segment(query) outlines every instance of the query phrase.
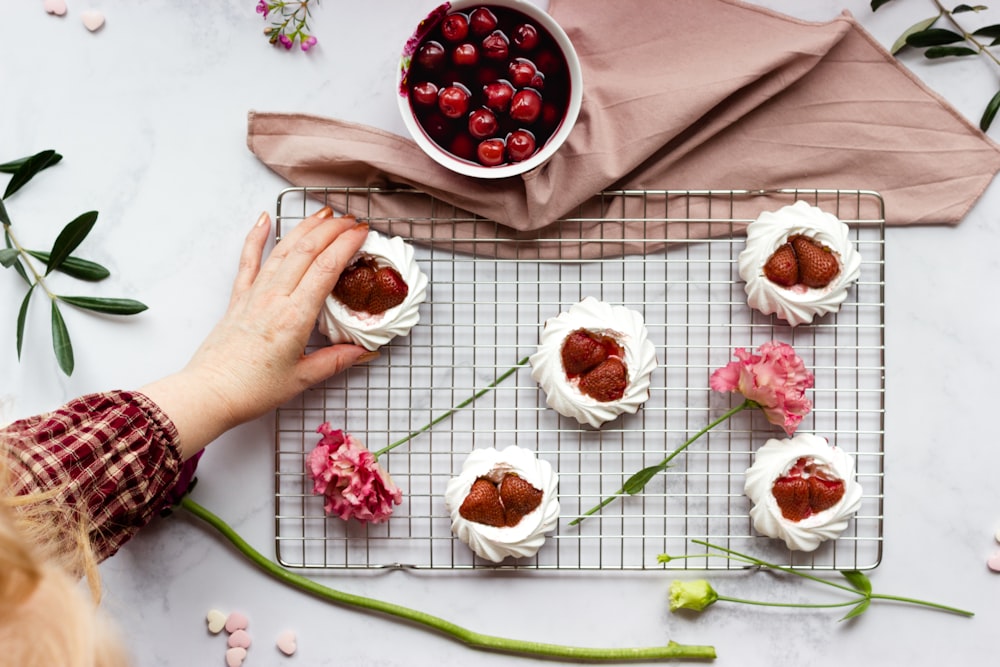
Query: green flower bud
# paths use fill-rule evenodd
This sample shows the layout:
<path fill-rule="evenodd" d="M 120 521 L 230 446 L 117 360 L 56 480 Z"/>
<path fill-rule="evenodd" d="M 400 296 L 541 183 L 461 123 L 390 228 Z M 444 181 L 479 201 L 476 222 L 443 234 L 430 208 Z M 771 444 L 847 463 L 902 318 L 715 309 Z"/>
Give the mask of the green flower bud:
<path fill-rule="evenodd" d="M 669 606 L 671 613 L 680 609 L 689 609 L 700 612 L 713 603 L 718 599 L 718 595 L 707 580 L 700 579 L 691 581 L 685 581 L 675 580 L 671 583 L 669 593 Z"/>

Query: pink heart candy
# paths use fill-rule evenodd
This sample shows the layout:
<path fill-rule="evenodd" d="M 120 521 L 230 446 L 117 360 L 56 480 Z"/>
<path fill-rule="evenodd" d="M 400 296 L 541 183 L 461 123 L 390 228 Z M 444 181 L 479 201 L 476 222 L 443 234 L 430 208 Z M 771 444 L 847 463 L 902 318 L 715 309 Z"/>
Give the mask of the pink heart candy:
<path fill-rule="evenodd" d="M 995 572 L 1000 572 L 1000 551 L 996 551 L 987 561 L 987 565 L 989 569 Z"/>
<path fill-rule="evenodd" d="M 87 9 L 81 15 L 81 19 L 84 25 L 89 31 L 94 32 L 100 29 L 105 24 L 105 17 L 99 10 L 93 9 Z"/>
<path fill-rule="evenodd" d="M 296 652 L 297 648 L 297 640 L 295 632 L 290 630 L 282 632 L 277 638 L 276 643 L 277 648 L 285 655 L 290 656 Z"/>
<path fill-rule="evenodd" d="M 45 0 L 44 4 L 44 8 L 47 13 L 59 16 L 65 15 L 67 11 L 65 0 Z"/>
<path fill-rule="evenodd" d="M 239 647 L 228 648 L 225 655 L 227 667 L 240 667 L 246 658 L 247 656 L 247 652 L 245 648 Z"/>
<path fill-rule="evenodd" d="M 251 646 L 251 637 L 247 631 L 243 629 L 236 629 L 229 637 L 226 644 L 231 648 L 239 647 L 247 649 Z"/>
<path fill-rule="evenodd" d="M 226 632 L 233 633 L 238 630 L 245 630 L 248 626 L 248 618 L 243 614 L 239 612 L 232 612 L 228 617 L 225 624 Z"/>

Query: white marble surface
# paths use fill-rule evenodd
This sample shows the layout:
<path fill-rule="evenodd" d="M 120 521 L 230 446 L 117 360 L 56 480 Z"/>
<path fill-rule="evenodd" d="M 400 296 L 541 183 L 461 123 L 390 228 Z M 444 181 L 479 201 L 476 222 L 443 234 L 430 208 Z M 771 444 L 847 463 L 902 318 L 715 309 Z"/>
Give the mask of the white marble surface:
<path fill-rule="evenodd" d="M 66 316 L 77 351 L 77 369 L 70 379 L 59 373 L 51 354 L 46 308 L 33 308 L 21 362 L 14 355 L 14 315 L 23 289 L 12 273 L 0 273 L 0 293 L 6 324 L 0 328 L 0 390 L 11 416 L 32 415 L 85 392 L 138 385 L 181 366 L 224 308 L 242 237 L 261 210 L 271 210 L 284 183 L 258 162 L 245 147 L 245 119 L 248 109 L 315 112 L 404 132 L 393 101 L 392 73 L 399 42 L 433 3 L 397 0 L 369 3 L 326 0 L 313 23 L 321 44 L 309 55 L 269 48 L 252 0 L 182 3 L 165 0 L 68 0 L 70 13 L 61 19 L 44 13 L 41 0 L 5 2 L 0 60 L 2 161 L 51 146 L 65 155 L 63 164 L 39 177 L 8 206 L 23 242 L 45 246 L 63 223 L 85 210 L 100 210 L 100 220 L 85 248 L 114 274 L 96 293 L 141 298 L 151 309 L 134 320 L 111 323 L 74 312 Z M 987 570 L 985 560 L 1000 548 L 993 535 L 1000 525 L 996 477 L 1000 463 L 992 421 L 998 372 L 996 300 L 987 279 L 998 270 L 1000 183 L 994 183 L 960 227 L 887 230 L 886 295 L 887 383 L 884 559 L 871 576 L 877 591 L 937 599 L 976 611 L 972 620 L 900 606 L 877 605 L 857 623 L 837 623 L 838 613 L 806 613 L 719 605 L 700 617 L 670 615 L 664 602 L 671 575 L 582 574 L 513 576 L 387 573 L 322 575 L 317 578 L 338 588 L 422 609 L 480 631 L 525 639 L 600 646 L 650 645 L 672 640 L 716 645 L 719 665 L 994 664 L 1000 576 Z M 546 664 L 477 652 L 405 623 L 327 605 L 264 577 L 202 526 L 182 516 L 153 525 L 103 566 L 107 608 L 118 620 L 140 666 L 223 665 L 223 639 L 205 632 L 204 614 L 212 606 L 249 613 L 255 642 L 246 665 L 455 665 Z M 264 553 L 273 553 L 272 420 L 267 417 L 224 436 L 204 457 L 196 499 L 222 516 Z M 825 20 L 848 8 L 883 44 L 890 44 L 905 27 L 935 12 L 931 0 L 895 2 L 873 15 L 866 0 L 769 0 L 762 4 L 809 19 Z M 982 59 L 932 64 L 906 58 L 913 71 L 975 122 L 996 87 L 996 71 Z M 732 596 L 757 597 L 772 585 L 767 575 L 714 577 Z M 273 638 L 286 627 L 299 632 L 300 652 L 285 659 L 274 650 Z M 79 15 L 90 6 L 104 10 L 108 23 L 96 35 L 85 31 Z"/>

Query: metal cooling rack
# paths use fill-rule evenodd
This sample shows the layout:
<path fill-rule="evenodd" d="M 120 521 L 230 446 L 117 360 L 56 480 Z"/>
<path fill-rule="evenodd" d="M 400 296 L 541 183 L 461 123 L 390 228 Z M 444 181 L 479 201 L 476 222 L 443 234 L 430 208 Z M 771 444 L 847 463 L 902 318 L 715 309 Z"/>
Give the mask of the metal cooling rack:
<path fill-rule="evenodd" d="M 657 554 L 687 555 L 705 552 L 690 539 L 703 539 L 791 566 L 812 569 L 872 569 L 881 560 L 883 527 L 884 347 L 884 205 L 877 192 L 829 190 L 711 191 L 617 191 L 598 194 L 603 239 L 612 255 L 633 235 L 641 239 L 634 254 L 579 261 L 580 239 L 572 234 L 595 222 L 588 209 L 562 219 L 559 241 L 521 235 L 513 239 L 505 227 L 469 241 L 459 228 L 479 219 L 419 192 L 361 188 L 292 188 L 279 194 L 278 233 L 318 208 L 317 201 L 337 200 L 382 231 L 409 238 L 416 224 L 434 223 L 433 244 L 414 239 L 419 263 L 430 279 L 429 297 L 411 334 L 384 347 L 381 357 L 309 390 L 276 412 L 275 497 L 276 557 L 287 567 L 353 569 L 399 567 L 439 569 L 493 569 L 452 536 L 442 493 L 473 448 L 516 444 L 534 449 L 559 471 L 560 524 L 535 557 L 499 567 L 535 570 L 661 570 Z M 484 387 L 536 349 L 543 322 L 588 295 L 642 311 L 660 364 L 653 377 L 651 396 L 639 412 L 591 430 L 550 410 L 525 366 L 478 400 L 380 459 L 404 492 L 404 502 L 384 525 L 363 525 L 323 516 L 322 499 L 311 495 L 303 460 L 317 442 L 316 428 L 326 420 L 363 439 L 372 451 L 415 431 Z M 815 374 L 814 409 L 799 429 L 828 437 L 855 457 L 864 496 L 862 507 L 843 535 L 810 554 L 795 553 L 753 532 L 742 486 L 755 447 L 783 433 L 757 413 L 744 412 L 693 444 L 670 470 L 651 481 L 642 494 L 617 501 L 576 527 L 567 524 L 616 489 L 634 472 L 655 462 L 738 400 L 709 390 L 709 374 L 732 359 L 733 347 L 753 348 L 774 338 L 792 344 Z M 845 220 L 863 259 L 861 275 L 838 314 L 795 328 L 748 308 L 736 265 L 744 227 L 759 214 L 801 198 Z M 420 205 L 421 219 L 380 216 L 382 200 L 402 196 Z M 515 245 L 523 252 L 538 244 L 557 249 L 545 260 L 494 259 Z M 709 569 L 737 567 L 719 559 L 676 560 L 666 567 Z M 685 236 L 708 233 L 712 237 L 684 241 Z"/>

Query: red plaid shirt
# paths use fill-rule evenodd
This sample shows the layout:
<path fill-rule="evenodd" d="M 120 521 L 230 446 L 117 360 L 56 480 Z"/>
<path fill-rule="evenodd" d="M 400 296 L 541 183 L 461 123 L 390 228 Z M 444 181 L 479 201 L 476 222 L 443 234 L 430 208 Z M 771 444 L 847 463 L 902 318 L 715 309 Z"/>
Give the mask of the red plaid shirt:
<path fill-rule="evenodd" d="M 147 396 L 134 392 L 115 391 L 81 397 L 52 412 L 15 422 L 0 431 L 1 452 L 5 454 L 12 494 L 19 495 L 61 487 L 60 500 L 87 511 L 93 526 L 91 537 L 98 559 L 108 558 L 160 511 L 170 504 L 170 493 L 177 484 L 182 468 L 175 425 Z"/>

